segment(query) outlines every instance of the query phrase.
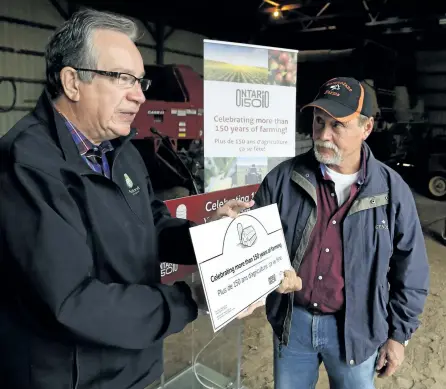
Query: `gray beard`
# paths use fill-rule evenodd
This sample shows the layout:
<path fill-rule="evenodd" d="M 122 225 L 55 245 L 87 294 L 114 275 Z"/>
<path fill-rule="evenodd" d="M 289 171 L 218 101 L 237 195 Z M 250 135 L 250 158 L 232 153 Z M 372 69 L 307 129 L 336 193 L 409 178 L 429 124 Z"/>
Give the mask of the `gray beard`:
<path fill-rule="evenodd" d="M 337 149 L 335 145 L 322 141 L 315 141 L 314 144 L 314 151 L 315 157 L 317 161 L 326 165 L 340 165 L 342 161 L 342 156 L 338 149 Z M 334 155 L 330 157 L 324 156 L 318 151 L 317 146 L 322 146 L 329 149 L 333 150 Z"/>

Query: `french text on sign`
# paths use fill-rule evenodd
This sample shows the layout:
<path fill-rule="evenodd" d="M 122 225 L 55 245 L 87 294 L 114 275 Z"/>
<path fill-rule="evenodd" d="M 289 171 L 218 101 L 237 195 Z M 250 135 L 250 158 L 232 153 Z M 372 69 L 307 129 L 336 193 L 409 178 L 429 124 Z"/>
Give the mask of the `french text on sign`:
<path fill-rule="evenodd" d="M 276 203 L 268 206 L 243 213 L 234 219 L 227 218 L 191 228 L 190 232 L 204 289 L 214 331 L 218 331 L 234 319 L 250 305 L 262 298 L 277 288 L 280 284 L 284 270 L 290 269 L 291 265 L 284 237 L 278 209 Z"/>

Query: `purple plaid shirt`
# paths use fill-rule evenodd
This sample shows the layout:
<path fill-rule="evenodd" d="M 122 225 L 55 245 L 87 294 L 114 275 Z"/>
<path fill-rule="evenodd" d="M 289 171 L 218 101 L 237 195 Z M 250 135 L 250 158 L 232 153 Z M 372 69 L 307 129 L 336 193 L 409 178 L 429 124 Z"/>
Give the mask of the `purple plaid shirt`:
<path fill-rule="evenodd" d="M 113 147 L 110 141 L 105 141 L 97 146 L 91 142 L 79 131 L 75 127 L 70 121 L 65 118 L 64 117 L 66 125 L 69 130 L 81 156 L 92 170 L 105 176 L 110 179 L 110 169 L 106 154 L 106 152 L 113 150 Z"/>

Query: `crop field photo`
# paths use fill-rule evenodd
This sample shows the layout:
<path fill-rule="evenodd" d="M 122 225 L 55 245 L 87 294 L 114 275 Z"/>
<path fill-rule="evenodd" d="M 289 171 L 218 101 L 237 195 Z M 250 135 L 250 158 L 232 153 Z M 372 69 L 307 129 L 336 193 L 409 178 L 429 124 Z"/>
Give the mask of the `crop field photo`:
<path fill-rule="evenodd" d="M 208 81 L 216 81 L 264 85 L 268 84 L 268 51 L 265 49 L 242 46 L 214 43 L 205 42 L 204 47 L 204 79 Z"/>

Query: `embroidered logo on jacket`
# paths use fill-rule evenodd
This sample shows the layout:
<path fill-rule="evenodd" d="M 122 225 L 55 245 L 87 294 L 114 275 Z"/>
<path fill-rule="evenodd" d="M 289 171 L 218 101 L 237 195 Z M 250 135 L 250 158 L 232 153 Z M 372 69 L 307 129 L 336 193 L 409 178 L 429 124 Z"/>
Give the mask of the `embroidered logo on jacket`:
<path fill-rule="evenodd" d="M 385 220 L 382 220 L 381 223 L 376 225 L 375 227 L 377 230 L 382 229 L 388 230 L 389 229 L 388 225 L 387 225 Z"/>
<path fill-rule="evenodd" d="M 134 184 L 130 177 L 129 177 L 127 173 L 126 174 L 125 172 L 124 177 L 126 184 L 129 189 L 129 193 L 133 195 L 135 195 L 139 194 L 140 190 L 140 187 L 138 186 L 134 187 Z"/>
<path fill-rule="evenodd" d="M 125 173 L 124 175 L 125 181 L 129 189 L 130 187 L 130 190 L 133 186 L 133 182 L 127 174 Z"/>

